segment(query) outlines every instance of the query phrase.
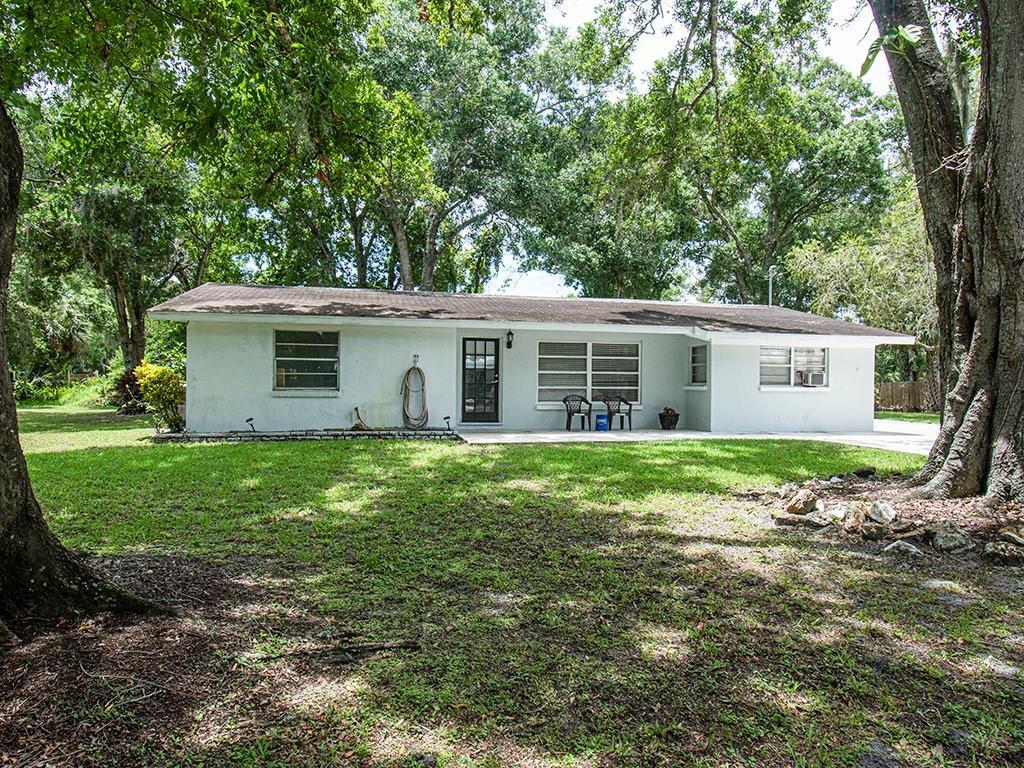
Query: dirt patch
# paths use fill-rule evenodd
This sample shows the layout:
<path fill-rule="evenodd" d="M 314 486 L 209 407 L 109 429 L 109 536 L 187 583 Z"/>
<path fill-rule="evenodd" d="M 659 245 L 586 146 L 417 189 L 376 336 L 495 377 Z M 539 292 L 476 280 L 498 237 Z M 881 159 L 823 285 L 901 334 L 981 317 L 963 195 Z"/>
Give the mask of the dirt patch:
<path fill-rule="evenodd" d="M 176 608 L 181 615 L 138 620 L 104 615 L 52 628 L 37 626 L 30 640 L 0 655 L 0 766 L 176 764 L 175 753 L 203 754 L 203 743 L 211 744 L 209 756 L 225 757 L 225 741 L 262 738 L 271 724 L 275 733 L 297 733 L 307 726 L 286 692 L 303 684 L 296 673 L 328 675 L 328 684 L 338 684 L 330 675 L 348 663 L 391 648 L 358 641 L 357 636 L 300 602 L 292 581 L 302 570 L 263 559 L 240 559 L 224 565 L 193 557 L 135 555 L 92 558 L 92 562 L 121 584 Z M 317 749 L 316 742 L 294 737 L 285 752 L 301 763 L 304 749 Z M 330 653 L 339 640 L 354 642 L 352 653 Z"/>

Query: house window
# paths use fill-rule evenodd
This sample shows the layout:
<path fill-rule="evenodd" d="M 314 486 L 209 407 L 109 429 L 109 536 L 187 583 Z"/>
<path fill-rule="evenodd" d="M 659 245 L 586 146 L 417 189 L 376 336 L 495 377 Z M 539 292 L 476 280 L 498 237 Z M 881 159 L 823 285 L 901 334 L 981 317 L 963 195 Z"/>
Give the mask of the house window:
<path fill-rule="evenodd" d="M 566 395 L 579 394 L 594 402 L 606 397 L 621 396 L 635 404 L 640 404 L 640 343 L 572 342 L 538 342 L 538 403 L 559 403 Z"/>
<path fill-rule="evenodd" d="M 828 382 L 828 359 L 827 348 L 760 347 L 760 385 L 765 386 L 826 386 Z"/>
<path fill-rule="evenodd" d="M 794 370 L 794 386 L 825 386 L 828 382 L 827 350 L 823 348 L 793 348 Z"/>
<path fill-rule="evenodd" d="M 690 346 L 690 352 L 688 384 L 692 386 L 705 386 L 707 383 L 707 345 Z"/>
<path fill-rule="evenodd" d="M 275 371 L 274 388 L 278 390 L 296 389 L 307 390 L 338 390 L 339 332 L 275 330 Z"/>

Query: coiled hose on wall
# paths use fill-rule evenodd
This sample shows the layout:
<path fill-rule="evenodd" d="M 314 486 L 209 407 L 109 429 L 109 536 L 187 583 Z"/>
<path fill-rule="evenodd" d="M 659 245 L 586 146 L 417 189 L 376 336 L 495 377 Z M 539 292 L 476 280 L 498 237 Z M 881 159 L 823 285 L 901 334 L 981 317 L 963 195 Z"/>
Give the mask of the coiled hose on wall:
<path fill-rule="evenodd" d="M 414 430 L 424 429 L 428 422 L 428 412 L 425 393 L 426 387 L 425 374 L 415 363 L 404 375 L 401 388 L 403 399 L 403 423 L 406 428 Z M 419 412 L 415 415 L 411 412 L 413 397 L 419 394 Z"/>

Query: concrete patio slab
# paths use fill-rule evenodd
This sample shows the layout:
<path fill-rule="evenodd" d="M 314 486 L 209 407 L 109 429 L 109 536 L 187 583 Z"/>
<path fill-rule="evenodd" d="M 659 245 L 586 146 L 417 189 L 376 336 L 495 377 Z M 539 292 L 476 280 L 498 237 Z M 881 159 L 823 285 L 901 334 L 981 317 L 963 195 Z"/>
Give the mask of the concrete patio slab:
<path fill-rule="evenodd" d="M 743 439 L 760 440 L 767 439 L 814 440 L 927 455 L 938 434 L 938 425 L 890 420 L 874 420 L 874 432 L 856 433 L 829 433 L 807 432 L 729 434 L 688 430 L 648 430 L 597 432 L 593 431 L 521 431 L 477 430 L 460 432 L 461 439 L 470 444 L 532 444 L 649 442 L 697 439 Z"/>

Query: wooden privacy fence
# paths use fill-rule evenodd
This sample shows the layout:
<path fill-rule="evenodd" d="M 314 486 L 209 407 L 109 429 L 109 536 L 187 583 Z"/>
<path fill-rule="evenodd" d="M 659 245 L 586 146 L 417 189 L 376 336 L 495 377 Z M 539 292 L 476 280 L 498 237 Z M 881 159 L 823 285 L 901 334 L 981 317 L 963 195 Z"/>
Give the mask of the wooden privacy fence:
<path fill-rule="evenodd" d="M 917 412 L 934 410 L 934 406 L 931 402 L 932 396 L 928 384 L 924 379 L 914 381 L 882 382 L 877 385 L 876 392 L 876 410 Z"/>

